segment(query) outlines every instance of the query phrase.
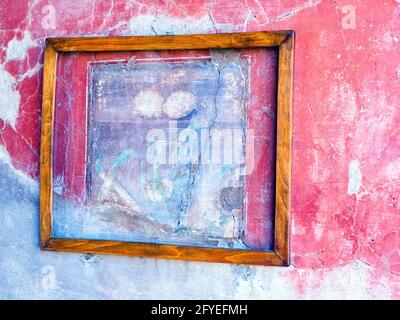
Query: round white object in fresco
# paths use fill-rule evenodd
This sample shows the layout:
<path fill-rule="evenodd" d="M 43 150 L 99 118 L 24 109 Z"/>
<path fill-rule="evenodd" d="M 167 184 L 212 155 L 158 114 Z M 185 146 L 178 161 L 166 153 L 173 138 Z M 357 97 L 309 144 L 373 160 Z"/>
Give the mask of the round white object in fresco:
<path fill-rule="evenodd" d="M 162 112 L 163 97 L 158 90 L 152 89 L 145 89 L 137 93 L 133 100 L 133 114 L 141 116 L 147 118 L 155 118 L 161 116 Z"/>
<path fill-rule="evenodd" d="M 187 115 L 195 108 L 196 100 L 195 96 L 191 93 L 187 91 L 180 90 L 172 93 L 167 99 L 162 106 L 163 110 L 168 117 L 172 119 L 178 119 L 183 117 Z"/>
<path fill-rule="evenodd" d="M 149 200 L 153 202 L 163 202 L 168 200 L 171 198 L 173 191 L 173 184 L 169 179 L 165 178 L 164 178 L 159 181 L 153 181 L 148 183 L 145 187 L 146 195 Z"/>

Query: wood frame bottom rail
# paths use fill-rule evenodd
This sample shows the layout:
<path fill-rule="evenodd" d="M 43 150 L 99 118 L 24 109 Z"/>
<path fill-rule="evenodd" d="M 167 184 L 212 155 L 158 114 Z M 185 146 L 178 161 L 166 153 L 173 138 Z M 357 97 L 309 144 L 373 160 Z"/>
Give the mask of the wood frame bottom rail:
<path fill-rule="evenodd" d="M 265 32 L 251 32 L 224 34 L 181 35 L 173 36 L 116 37 L 60 38 L 47 38 L 44 57 L 44 69 L 42 103 L 42 121 L 40 167 L 40 246 L 42 250 L 51 251 L 81 252 L 99 254 L 114 254 L 131 256 L 240 264 L 248 264 L 268 266 L 288 266 L 290 262 L 290 245 L 289 241 L 291 184 L 291 148 L 292 126 L 291 122 L 292 110 L 294 48 L 294 31 L 267 31 Z M 177 50 L 247 48 L 263 48 L 274 47 L 279 49 L 278 61 L 276 163 L 274 247 L 272 251 L 241 250 L 217 248 L 184 246 L 135 242 L 128 242 L 104 240 L 90 240 L 54 238 L 52 230 L 53 171 L 52 156 L 56 77 L 58 53 L 65 52 L 159 50 Z"/>
<path fill-rule="evenodd" d="M 244 260 L 251 261 L 253 265 L 260 265 L 265 266 L 269 265 L 282 266 L 288 266 L 287 262 L 281 259 L 277 253 L 272 251 L 236 250 L 232 249 L 197 247 L 147 243 L 114 241 L 106 240 L 86 240 L 55 238 L 51 238 L 42 249 L 46 251 L 82 252 L 96 254 L 112 254 L 153 258 L 183 260 L 237 264 L 243 263 Z"/>

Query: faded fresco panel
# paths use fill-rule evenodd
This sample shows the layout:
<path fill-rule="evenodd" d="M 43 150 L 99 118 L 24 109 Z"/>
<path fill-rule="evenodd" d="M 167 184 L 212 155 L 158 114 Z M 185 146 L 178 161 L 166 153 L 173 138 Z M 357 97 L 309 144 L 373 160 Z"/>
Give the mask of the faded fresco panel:
<path fill-rule="evenodd" d="M 68 129 L 60 139 L 60 146 L 87 144 L 81 150 L 74 148 L 75 158 L 86 158 L 79 166 L 71 157 L 55 154 L 54 164 L 63 169 L 56 169 L 54 196 L 54 231 L 56 237 L 133 241 L 245 249 L 264 249 L 272 243 L 270 229 L 267 237 L 262 233 L 271 228 L 270 211 L 259 219 L 256 211 L 263 209 L 263 204 L 249 207 L 249 189 L 265 190 L 273 195 L 270 181 L 260 179 L 265 173 L 258 174 L 257 167 L 263 170 L 272 163 L 273 158 L 252 157 L 261 164 L 246 163 L 246 157 L 256 148 L 264 151 L 267 144 L 259 145 L 269 133 L 264 131 L 260 137 L 260 125 L 254 134 L 252 124 L 264 119 L 268 106 L 264 105 L 262 116 L 248 116 L 249 107 L 257 110 L 267 99 L 256 100 L 250 93 L 250 78 L 257 69 L 250 70 L 249 56 L 230 49 L 190 58 L 185 57 L 130 59 L 124 61 L 87 58 L 86 113 L 82 112 L 72 103 L 61 118 L 62 110 L 56 111 L 56 127 L 58 117 L 61 130 Z M 264 82 L 260 81 L 262 96 L 268 91 Z M 257 219 L 249 223 L 248 211 Z M 87 127 L 77 129 L 78 120 Z M 71 172 L 80 173 L 71 178 Z M 260 235 L 250 234 L 260 230 Z"/>

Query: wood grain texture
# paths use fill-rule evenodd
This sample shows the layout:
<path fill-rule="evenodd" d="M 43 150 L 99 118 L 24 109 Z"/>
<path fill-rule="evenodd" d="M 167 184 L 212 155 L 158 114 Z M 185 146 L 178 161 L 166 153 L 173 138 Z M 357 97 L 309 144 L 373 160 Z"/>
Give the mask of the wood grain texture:
<path fill-rule="evenodd" d="M 42 119 L 41 136 L 40 159 L 40 243 L 43 248 L 47 241 L 51 238 L 52 220 L 52 145 L 53 123 L 53 112 L 55 100 L 55 84 L 57 57 L 58 55 L 54 48 L 47 44 L 46 45 L 44 56 L 44 73 L 43 80 L 42 103 Z"/>
<path fill-rule="evenodd" d="M 49 241 L 44 249 L 50 251 L 57 251 L 82 252 L 97 254 L 117 254 L 122 255 L 181 260 L 212 262 L 238 264 L 269 265 L 273 265 L 280 266 L 284 265 L 283 261 L 272 251 L 267 252 L 263 251 L 237 250 L 230 249 L 210 248 L 153 244 L 115 241 L 93 240 L 76 240 L 54 238 Z"/>
<path fill-rule="evenodd" d="M 68 52 L 73 51 L 124 51 L 147 50 L 174 50 L 197 49 L 214 49 L 235 48 L 266 47 L 279 46 L 288 36 L 288 31 L 279 31 L 275 32 L 255 32 L 243 33 L 221 34 L 180 35 L 172 36 L 147 36 L 125 37 L 96 37 L 74 38 L 50 38 L 49 41 L 54 48 L 58 51 Z"/>
<path fill-rule="evenodd" d="M 294 43 L 294 31 L 280 31 L 278 32 L 263 32 L 224 34 L 140 37 L 80 38 L 57 38 L 47 39 L 45 50 L 42 107 L 42 126 L 40 168 L 40 241 L 42 250 L 53 251 L 82 252 L 100 254 L 114 254 L 134 256 L 212 262 L 276 266 L 286 266 L 290 264 L 289 245 L 291 178 L 291 144 L 292 128 L 291 124 L 293 81 Z M 59 51 L 120 51 L 143 50 L 166 50 L 244 48 L 251 47 L 279 47 L 278 85 L 277 100 L 277 144 L 276 167 L 276 189 L 274 251 L 237 250 L 231 249 L 209 248 L 100 240 L 88 240 L 52 238 L 52 152 L 53 116 L 55 101 L 55 90 L 57 57 Z"/>
<path fill-rule="evenodd" d="M 275 215 L 275 251 L 287 265 L 290 263 L 289 233 L 290 217 L 291 183 L 291 148 L 292 126 L 291 120 L 292 116 L 293 69 L 294 57 L 294 33 L 292 33 L 279 48 L 278 85 L 277 110 L 277 144 L 276 167 L 276 192 Z"/>

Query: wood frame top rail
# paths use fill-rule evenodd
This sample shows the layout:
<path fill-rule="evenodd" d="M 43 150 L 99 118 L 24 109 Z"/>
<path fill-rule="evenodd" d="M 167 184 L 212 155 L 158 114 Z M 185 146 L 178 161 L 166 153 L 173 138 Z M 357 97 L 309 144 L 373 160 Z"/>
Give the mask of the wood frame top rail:
<path fill-rule="evenodd" d="M 63 52 L 84 51 L 127 51 L 150 50 L 183 50 L 206 49 L 243 48 L 250 48 L 269 47 L 280 46 L 294 31 L 274 31 L 272 32 L 249 32 L 225 34 L 204 34 L 182 35 L 147 36 L 102 37 L 60 38 L 47 38 L 47 44 L 52 46 L 57 51 Z"/>

